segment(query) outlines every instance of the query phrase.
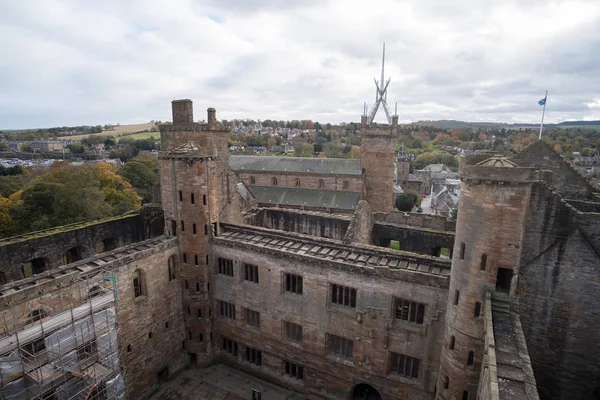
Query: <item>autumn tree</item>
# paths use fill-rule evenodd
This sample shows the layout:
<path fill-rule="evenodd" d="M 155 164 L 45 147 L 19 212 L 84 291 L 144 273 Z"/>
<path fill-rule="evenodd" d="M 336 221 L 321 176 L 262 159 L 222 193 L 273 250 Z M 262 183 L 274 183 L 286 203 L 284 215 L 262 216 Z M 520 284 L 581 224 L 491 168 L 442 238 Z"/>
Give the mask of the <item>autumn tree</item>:
<path fill-rule="evenodd" d="M 151 202 L 153 199 L 153 191 L 159 180 L 158 169 L 158 159 L 148 154 L 141 154 L 133 158 L 119 169 L 117 173 L 126 179 L 132 186 L 137 193 L 141 196 L 144 203 Z"/>

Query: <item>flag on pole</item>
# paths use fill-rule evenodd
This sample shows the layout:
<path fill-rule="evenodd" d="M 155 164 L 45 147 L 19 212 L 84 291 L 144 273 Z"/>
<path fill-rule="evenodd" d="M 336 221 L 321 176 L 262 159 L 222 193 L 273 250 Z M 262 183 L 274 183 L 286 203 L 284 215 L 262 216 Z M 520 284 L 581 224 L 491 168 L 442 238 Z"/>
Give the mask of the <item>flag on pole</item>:
<path fill-rule="evenodd" d="M 541 106 L 545 105 L 546 101 L 546 97 L 547 97 L 547 96 L 542 99 L 538 101 L 538 104 Z"/>

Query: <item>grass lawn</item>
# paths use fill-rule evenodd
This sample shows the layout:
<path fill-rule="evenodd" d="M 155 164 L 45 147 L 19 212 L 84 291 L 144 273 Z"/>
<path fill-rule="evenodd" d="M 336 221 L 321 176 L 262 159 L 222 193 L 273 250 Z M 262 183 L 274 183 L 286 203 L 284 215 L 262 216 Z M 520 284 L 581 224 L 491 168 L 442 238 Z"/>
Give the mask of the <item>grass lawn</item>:
<path fill-rule="evenodd" d="M 393 240 L 391 240 L 390 243 L 390 247 L 391 249 L 400 250 L 400 245 L 399 241 Z"/>
<path fill-rule="evenodd" d="M 122 136 L 116 139 L 119 141 L 125 138 L 136 140 L 145 139 L 152 137 L 156 140 L 160 140 L 160 132 L 140 132 L 142 133 L 137 133 L 132 135 Z"/>

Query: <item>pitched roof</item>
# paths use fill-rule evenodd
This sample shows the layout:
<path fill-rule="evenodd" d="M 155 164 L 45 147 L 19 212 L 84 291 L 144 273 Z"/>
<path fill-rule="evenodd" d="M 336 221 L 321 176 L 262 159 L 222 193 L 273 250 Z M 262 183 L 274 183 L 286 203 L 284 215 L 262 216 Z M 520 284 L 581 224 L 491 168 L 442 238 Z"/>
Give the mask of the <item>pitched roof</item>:
<path fill-rule="evenodd" d="M 266 172 L 287 172 L 307 174 L 326 174 L 349 175 L 362 175 L 360 160 L 356 159 L 316 158 L 290 157 L 258 156 L 231 155 L 229 163 L 230 168 L 237 172 L 247 171 Z"/>
<path fill-rule="evenodd" d="M 351 210 L 355 209 L 360 198 L 360 193 L 356 192 L 323 190 L 303 189 L 277 187 L 247 186 L 251 191 L 260 204 L 299 206 Z"/>

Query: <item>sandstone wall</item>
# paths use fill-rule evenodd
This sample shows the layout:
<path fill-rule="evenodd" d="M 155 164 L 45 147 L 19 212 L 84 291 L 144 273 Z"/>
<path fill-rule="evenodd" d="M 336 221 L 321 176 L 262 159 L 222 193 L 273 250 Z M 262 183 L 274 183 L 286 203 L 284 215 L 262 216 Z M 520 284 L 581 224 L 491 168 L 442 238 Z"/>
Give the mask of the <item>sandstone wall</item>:
<path fill-rule="evenodd" d="M 400 225 L 405 225 L 429 229 L 445 231 L 455 231 L 456 227 L 456 221 L 453 221 L 443 216 L 422 214 L 420 213 L 410 213 L 398 211 L 392 211 L 389 213 L 375 213 L 375 220 L 388 223 Z"/>
<path fill-rule="evenodd" d="M 330 175 L 308 174 L 298 174 L 294 173 L 253 171 L 251 172 L 242 172 L 238 173 L 239 179 L 247 185 L 252 185 L 251 178 L 253 177 L 255 181 L 254 185 L 259 186 L 273 186 L 272 178 L 277 178 L 277 187 L 313 189 L 344 191 L 357 192 L 362 193 L 364 185 L 363 177 L 354 175 L 348 176 L 339 175 L 335 176 Z M 324 187 L 320 186 L 319 180 L 324 180 Z M 300 181 L 300 186 L 295 185 L 298 178 Z M 344 189 L 344 182 L 347 182 L 348 188 Z"/>
<path fill-rule="evenodd" d="M 399 226 L 392 224 L 379 222 L 374 224 L 372 234 L 372 243 L 385 247 L 390 247 L 390 240 L 399 241 L 400 250 L 427 255 L 440 256 L 440 252 L 441 248 L 449 249 L 451 255 L 454 244 L 454 232 L 435 231 L 427 229 L 412 228 L 405 226 Z"/>

